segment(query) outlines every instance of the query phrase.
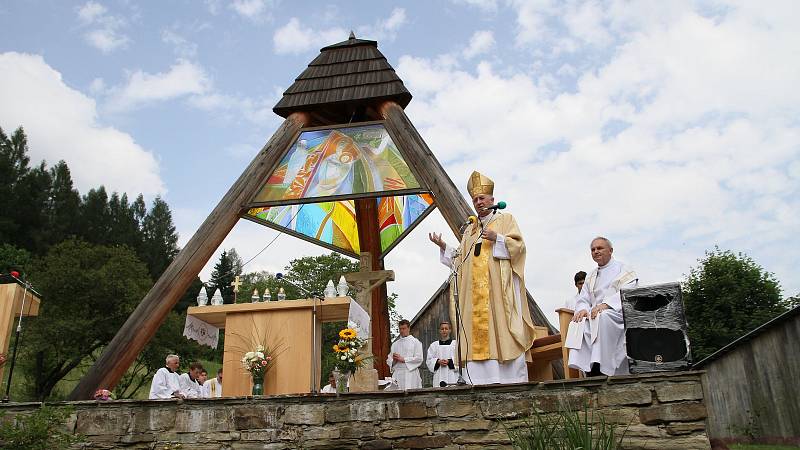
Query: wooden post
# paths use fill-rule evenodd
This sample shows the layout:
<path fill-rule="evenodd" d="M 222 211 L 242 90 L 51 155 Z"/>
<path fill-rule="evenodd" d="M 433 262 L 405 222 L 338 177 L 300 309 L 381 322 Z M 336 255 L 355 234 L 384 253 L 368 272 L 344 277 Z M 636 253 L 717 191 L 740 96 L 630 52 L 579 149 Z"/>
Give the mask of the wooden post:
<path fill-rule="evenodd" d="M 390 375 L 389 368 L 385 361 L 388 355 L 390 347 L 389 338 L 389 322 L 386 284 L 384 283 L 371 292 L 371 322 L 372 352 L 374 356 L 374 366 L 378 371 L 379 379 Z M 380 256 L 381 250 L 380 235 L 378 222 L 377 199 L 355 199 L 356 218 L 359 236 L 359 244 L 362 252 L 370 252 L 372 261 L 371 270 L 384 270 L 383 260 Z"/>
<path fill-rule="evenodd" d="M 380 111 L 385 120 L 385 124 L 397 146 L 404 154 L 406 162 L 413 166 L 413 173 L 421 179 L 431 190 L 434 196 L 436 205 L 450 227 L 457 239 L 461 240 L 460 226 L 473 212 L 471 205 L 466 201 L 420 135 L 402 108 L 395 102 L 389 101 L 381 104 Z"/>
<path fill-rule="evenodd" d="M 403 151 L 407 162 L 413 166 L 414 175 L 420 177 L 431 190 L 434 196 L 436 205 L 458 240 L 461 240 L 460 226 L 473 212 L 471 205 L 464 199 L 403 110 L 396 102 L 388 101 L 383 103 L 379 109 L 385 121 L 385 125 L 392 135 L 398 148 Z M 528 291 L 527 295 L 532 317 L 535 324 L 547 326 L 550 333 L 554 335 L 557 331 L 547 319 Z"/>
<path fill-rule="evenodd" d="M 71 400 L 91 399 L 96 389 L 101 388 L 112 389 L 154 335 L 174 306 L 236 223 L 246 204 L 263 185 L 298 131 L 308 122 L 308 116 L 304 113 L 293 113 L 283 123 L 225 195 L 133 312 L 97 360 L 70 395 Z"/>

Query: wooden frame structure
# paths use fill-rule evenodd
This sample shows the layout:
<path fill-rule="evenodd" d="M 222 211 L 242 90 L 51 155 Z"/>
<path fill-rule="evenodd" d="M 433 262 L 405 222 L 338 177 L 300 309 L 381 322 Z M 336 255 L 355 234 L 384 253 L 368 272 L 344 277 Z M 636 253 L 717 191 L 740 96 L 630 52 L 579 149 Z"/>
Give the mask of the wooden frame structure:
<path fill-rule="evenodd" d="M 70 399 L 89 399 L 97 388 L 113 388 L 158 329 L 174 306 L 239 219 L 245 216 L 259 190 L 277 167 L 286 151 L 302 130 L 308 127 L 332 127 L 379 120 L 389 133 L 421 186 L 433 196 L 435 206 L 439 209 L 455 236 L 460 239 L 459 227 L 470 214 L 472 210 L 403 110 L 411 100 L 411 95 L 377 47 L 377 42 L 358 39 L 352 33 L 348 40 L 321 49 L 320 53 L 287 90 L 273 111 L 286 119 L 225 195 L 144 298 L 70 395 Z M 387 299 L 387 289 L 385 284 L 371 292 L 371 331 L 375 365 L 380 377 L 388 376 L 389 369 L 385 362 L 390 347 Z M 372 270 L 384 270 L 384 264 L 378 227 L 378 213 L 375 198 L 354 198 L 360 250 L 372 254 Z"/>

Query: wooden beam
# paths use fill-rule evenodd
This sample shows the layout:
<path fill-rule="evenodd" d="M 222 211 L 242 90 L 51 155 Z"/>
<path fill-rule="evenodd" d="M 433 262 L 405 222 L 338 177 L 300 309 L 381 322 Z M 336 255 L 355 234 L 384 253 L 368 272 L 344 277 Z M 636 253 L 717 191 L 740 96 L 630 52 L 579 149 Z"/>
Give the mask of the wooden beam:
<path fill-rule="evenodd" d="M 423 183 L 430 188 L 434 196 L 436 204 L 457 239 L 461 239 L 459 228 L 464 222 L 468 216 L 474 214 L 472 207 L 464 198 L 429 148 L 404 111 L 397 103 L 389 101 L 382 104 L 380 110 L 385 121 L 385 125 L 392 135 L 394 141 L 412 168 L 415 175 L 422 179 Z M 534 300 L 532 303 L 531 314 L 534 324 L 547 326 L 551 334 L 557 333 L 556 328 L 552 326 Z M 533 300 L 529 292 L 528 299 Z"/>
<path fill-rule="evenodd" d="M 390 334 L 386 284 L 384 283 L 371 292 L 371 320 L 370 333 L 372 340 L 372 352 L 374 356 L 374 366 L 378 371 L 379 380 L 390 375 L 389 368 L 385 361 L 388 355 L 390 347 L 389 338 Z M 355 199 L 356 218 L 358 230 L 360 250 L 371 254 L 372 264 L 371 270 L 384 270 L 383 260 L 380 256 L 381 250 L 380 234 L 378 223 L 378 211 L 376 199 Z"/>
<path fill-rule="evenodd" d="M 461 239 L 460 227 L 469 216 L 473 214 L 471 206 L 463 197 L 403 110 L 397 103 L 389 101 L 382 104 L 379 108 L 385 124 L 397 146 L 406 158 L 406 162 L 412 165 L 413 172 L 432 192 L 437 206 L 457 239 Z"/>
<path fill-rule="evenodd" d="M 72 400 L 91 399 L 95 390 L 101 388 L 112 389 L 154 335 L 174 306 L 236 223 L 245 205 L 255 194 L 275 167 L 296 134 L 309 121 L 306 113 L 294 113 L 288 117 L 219 202 L 211 213 L 176 257 L 123 325 L 95 363 L 68 397 Z"/>

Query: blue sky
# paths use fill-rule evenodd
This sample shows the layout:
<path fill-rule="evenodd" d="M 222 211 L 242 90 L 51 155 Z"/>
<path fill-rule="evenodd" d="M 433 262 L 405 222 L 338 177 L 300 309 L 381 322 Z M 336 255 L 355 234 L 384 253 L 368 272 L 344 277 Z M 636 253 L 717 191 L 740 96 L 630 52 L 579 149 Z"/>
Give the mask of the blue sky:
<path fill-rule="evenodd" d="M 800 262 L 796 233 L 800 226 L 800 92 L 795 88 L 800 75 L 800 13 L 793 2 L 699 2 L 458 0 L 431 2 L 304 2 L 242 0 L 236 1 L 110 2 L 7 1 L 0 8 L 0 126 L 9 131 L 22 124 L 28 131 L 33 159 L 67 160 L 80 191 L 102 184 L 112 190 L 163 196 L 173 209 L 183 244 L 282 121 L 270 111 L 282 92 L 325 45 L 344 40 L 351 29 L 362 38 L 374 39 L 415 97 L 406 111 L 459 188 L 474 168 L 497 180 L 497 198 L 507 200 L 525 235 L 528 248 L 526 284 L 548 314 L 570 295 L 572 273 L 592 268 L 587 243 L 600 233 L 614 240 L 617 257 L 636 267 L 645 283 L 679 280 L 714 245 L 748 254 L 779 278 L 787 295 L 800 292 L 800 280 L 793 272 Z M 400 294 L 400 311 L 411 318 L 447 275 L 425 233 L 447 228 L 435 212 L 387 258 L 387 265 L 398 277 L 389 289 Z M 291 259 L 325 251 L 284 235 L 246 269 L 278 271 Z M 275 236 L 275 231 L 242 221 L 220 248 L 234 247 L 246 261 Z"/>

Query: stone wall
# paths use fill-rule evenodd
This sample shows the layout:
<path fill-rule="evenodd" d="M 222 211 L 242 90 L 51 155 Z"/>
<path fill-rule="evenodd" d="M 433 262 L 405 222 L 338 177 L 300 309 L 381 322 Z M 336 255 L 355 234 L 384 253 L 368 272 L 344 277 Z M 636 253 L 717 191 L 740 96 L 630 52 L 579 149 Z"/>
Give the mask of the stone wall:
<path fill-rule="evenodd" d="M 510 447 L 505 427 L 518 427 L 537 414 L 550 414 L 569 404 L 576 410 L 588 402 L 596 422 L 601 417 L 627 427 L 624 448 L 655 448 L 708 449 L 709 443 L 705 430 L 706 411 L 699 372 L 683 372 L 670 374 L 629 376 L 513 385 L 420 390 L 406 392 L 312 396 L 284 396 L 203 400 L 118 401 L 112 402 L 69 402 L 56 405 L 74 405 L 75 411 L 67 425 L 71 431 L 84 435 L 89 448 L 163 448 L 172 443 L 181 443 L 183 449 L 201 450 L 214 449 L 358 448 L 369 449 L 414 448 L 481 449 Z M 0 405 L 0 410 L 13 414 L 24 413 L 38 407 L 37 403 Z"/>

